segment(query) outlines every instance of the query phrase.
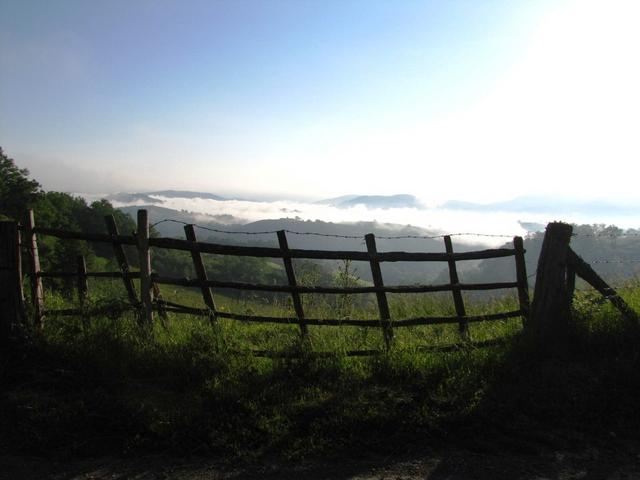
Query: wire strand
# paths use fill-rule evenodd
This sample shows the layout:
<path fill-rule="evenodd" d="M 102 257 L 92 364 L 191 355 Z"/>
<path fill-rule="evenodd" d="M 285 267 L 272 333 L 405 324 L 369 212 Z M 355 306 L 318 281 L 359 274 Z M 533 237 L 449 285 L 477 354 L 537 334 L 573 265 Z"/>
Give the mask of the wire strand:
<path fill-rule="evenodd" d="M 592 234 L 574 233 L 573 232 L 572 237 L 593 238 L 615 238 L 636 237 L 640 237 L 640 233 L 621 233 L 617 234 L 611 233 L 612 234 L 596 233 Z"/>
<path fill-rule="evenodd" d="M 376 236 L 377 239 L 391 240 L 404 239 L 430 239 L 443 238 L 447 236 L 470 236 L 481 237 L 504 238 L 511 238 L 515 235 L 507 234 L 490 234 L 474 232 L 459 232 L 454 233 L 431 235 L 412 235 Z M 279 230 L 250 232 L 242 231 L 224 230 L 205 226 L 173 219 L 163 219 L 150 225 L 150 227 L 155 227 L 163 223 L 169 222 L 184 225 L 192 225 L 196 228 L 217 233 L 226 234 L 255 235 L 276 234 Z M 360 235 L 332 234 L 316 232 L 301 232 L 292 230 L 284 229 L 285 232 L 293 235 L 308 236 L 313 236 L 348 239 L 357 239 L 361 240 L 364 236 Z"/>

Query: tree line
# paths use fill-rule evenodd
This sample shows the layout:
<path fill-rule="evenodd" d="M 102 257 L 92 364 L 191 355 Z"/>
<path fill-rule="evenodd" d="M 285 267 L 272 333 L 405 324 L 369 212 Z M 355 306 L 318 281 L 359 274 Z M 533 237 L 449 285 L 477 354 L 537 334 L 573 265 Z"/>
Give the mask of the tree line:
<path fill-rule="evenodd" d="M 30 177 L 29 171 L 16 165 L 14 160 L 5 154 L 0 146 L 0 220 L 12 220 L 21 221 L 26 209 L 34 209 L 36 226 L 94 233 L 107 233 L 104 217 L 113 214 L 120 233 L 127 235 L 135 233 L 136 224 L 132 217 L 116 208 L 108 201 L 104 199 L 88 203 L 84 198 L 63 192 L 45 191 L 38 181 Z M 78 255 L 84 255 L 88 271 L 117 271 L 119 267 L 113 255 L 112 246 L 104 243 L 92 243 L 76 240 L 63 240 L 42 235 L 38 239 L 42 271 L 69 271 L 75 268 Z M 211 276 L 218 279 L 262 283 L 285 283 L 286 279 L 282 266 L 265 259 L 258 258 L 205 255 L 205 265 Z M 182 277 L 196 277 L 189 253 L 155 248 L 152 254 L 152 269 L 163 275 Z M 71 279 L 47 279 L 47 287 L 71 294 L 73 287 Z M 133 247 L 124 247 L 130 264 L 135 269 L 138 265 L 137 255 Z M 158 236 L 158 232 L 152 228 L 151 235 Z"/>

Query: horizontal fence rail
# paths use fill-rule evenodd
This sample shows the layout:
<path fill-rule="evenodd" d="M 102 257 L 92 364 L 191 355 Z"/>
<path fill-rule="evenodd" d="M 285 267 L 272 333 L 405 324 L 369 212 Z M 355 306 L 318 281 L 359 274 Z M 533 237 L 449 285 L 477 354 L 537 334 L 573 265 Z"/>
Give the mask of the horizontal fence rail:
<path fill-rule="evenodd" d="M 410 285 L 347 287 L 275 285 L 257 284 L 238 282 L 209 280 L 203 281 L 197 279 L 169 277 L 154 275 L 153 280 L 160 284 L 189 287 L 204 287 L 226 288 L 242 290 L 288 293 L 329 294 L 346 294 L 385 293 L 423 293 L 459 290 L 477 291 L 514 288 L 518 287 L 519 282 L 498 282 L 494 283 L 458 284 Z"/>
<path fill-rule="evenodd" d="M 42 227 L 35 227 L 30 231 L 35 234 L 40 234 L 68 240 L 82 240 L 92 242 L 114 243 L 124 245 L 129 245 L 136 246 L 137 241 L 135 236 L 127 235 L 115 235 L 94 233 L 90 233 L 74 231 Z"/>
<path fill-rule="evenodd" d="M 78 272 L 38 272 L 37 276 L 41 278 L 70 278 L 79 276 Z M 121 278 L 123 274 L 119 272 L 84 272 L 81 274 L 87 277 L 102 278 Z M 129 272 L 124 275 L 126 278 L 136 279 L 140 278 L 140 272 Z"/>
<path fill-rule="evenodd" d="M 454 252 L 450 236 L 443 236 L 446 252 L 432 252 L 376 251 L 374 234 L 365 236 L 368 251 L 294 249 L 289 248 L 284 230 L 277 232 L 278 247 L 239 246 L 197 241 L 192 225 L 185 225 L 186 239 L 148 237 L 149 226 L 146 211 L 140 210 L 138 214 L 138 230 L 129 236 L 119 234 L 112 215 L 105 219 L 109 234 L 90 233 L 35 226 L 32 213 L 29 222 L 19 228 L 34 241 L 27 246 L 37 254 L 36 235 L 52 236 L 62 240 L 79 240 L 112 244 L 119 268 L 119 272 L 87 272 L 83 257 L 78 258 L 78 267 L 73 271 L 40 271 L 39 267 L 29 271 L 34 287 L 45 278 L 76 278 L 82 308 L 46 309 L 41 305 L 39 316 L 97 315 L 134 311 L 144 324 L 152 324 L 154 312 L 158 312 L 163 320 L 167 313 L 207 316 L 213 321 L 218 318 L 249 322 L 297 325 L 304 339 L 308 336 L 307 326 L 350 326 L 382 329 L 387 351 L 393 343 L 393 329 L 397 328 L 443 324 L 458 324 L 462 341 L 469 342 L 467 327 L 469 323 L 509 319 L 519 317 L 526 321 L 529 314 L 528 279 L 524 265 L 524 251 L 521 237 L 514 237 L 514 248 L 499 248 L 465 252 Z M 286 268 L 287 284 L 272 285 L 209 279 L 200 254 L 208 254 L 280 259 Z M 360 285 L 347 287 L 297 284 L 293 259 L 360 261 L 369 263 L 374 279 L 373 285 Z M 290 294 L 295 308 L 295 315 L 281 317 L 233 313 L 218 309 L 213 299 L 213 289 L 229 289 Z M 365 319 L 307 318 L 300 298 L 301 294 L 331 294 L 336 295 L 375 294 L 380 317 Z M 455 304 L 456 315 L 392 319 L 389 313 L 387 294 L 411 294 L 450 291 Z M 382 262 L 446 262 L 449 268 L 450 283 L 433 284 L 385 285 L 378 265 Z M 455 262 L 515 257 L 516 282 L 464 283 L 459 281 Z M 486 291 L 499 289 L 517 289 L 519 308 L 511 311 L 480 315 L 467 315 L 461 291 Z M 197 278 L 177 278 L 158 274 L 150 270 L 150 247 L 190 252 Z M 86 308 L 87 278 L 121 278 L 128 294 L 130 304 L 121 306 Z M 166 285 L 197 288 L 201 290 L 204 307 L 200 308 L 163 300 L 158 285 Z M 130 246 L 138 251 L 139 261 L 145 268 L 139 271 L 131 271 L 123 246 Z M 132 283 L 134 279 L 139 281 L 139 299 Z"/>
<path fill-rule="evenodd" d="M 480 315 L 469 315 L 464 317 L 450 316 L 428 317 L 420 317 L 396 320 L 392 321 L 393 327 L 410 327 L 443 324 L 456 324 L 461 320 L 472 323 L 476 322 L 500 320 L 519 317 L 523 315 L 522 309 L 500 313 Z M 220 318 L 225 318 L 247 322 L 298 325 L 299 321 L 297 317 L 282 317 L 236 314 L 228 312 L 218 311 L 215 315 Z M 323 319 L 305 318 L 305 324 L 319 326 L 346 326 L 380 328 L 380 320 L 376 319 Z M 167 306 L 155 305 L 156 310 L 162 309 L 167 312 L 187 314 L 191 315 L 206 316 L 210 313 L 209 309 L 184 306 L 177 307 L 166 305 Z M 72 316 L 83 314 L 83 309 L 68 309 L 45 310 L 46 315 Z M 133 307 L 120 307 L 119 312 L 131 311 Z M 95 314 L 105 313 L 106 309 L 96 309 Z"/>
<path fill-rule="evenodd" d="M 514 256 L 517 250 L 508 248 L 491 249 L 469 252 L 448 253 L 444 252 L 375 252 L 319 250 L 291 249 L 285 251 L 275 247 L 258 247 L 227 245 L 204 242 L 192 242 L 185 240 L 170 238 L 149 238 L 148 242 L 150 247 L 223 255 L 244 256 L 264 258 L 278 258 L 328 260 L 347 260 L 369 262 L 373 260 L 380 262 L 440 262 L 489 259 Z M 95 242 L 114 243 L 124 245 L 136 245 L 136 237 L 119 235 L 115 236 L 104 234 L 94 234 L 39 227 L 35 227 L 33 233 L 52 236 L 63 239 L 71 239 Z"/>
<path fill-rule="evenodd" d="M 391 322 L 394 328 L 399 327 L 407 327 L 433 325 L 442 324 L 457 324 L 461 320 L 468 322 L 477 322 L 497 320 L 519 317 L 523 314 L 523 310 L 515 310 L 513 311 L 483 315 L 459 317 L 455 316 L 423 317 L 395 320 Z M 380 328 L 380 319 L 321 319 L 305 318 L 305 323 L 309 325 L 320 326 L 342 326 L 371 327 Z M 217 316 L 221 318 L 225 318 L 249 322 L 289 324 L 298 324 L 298 317 L 269 317 L 253 315 L 245 315 L 226 312 L 218 312 Z M 167 307 L 167 311 L 172 311 L 178 313 L 186 313 L 199 315 L 203 315 L 208 312 L 204 309 Z"/>

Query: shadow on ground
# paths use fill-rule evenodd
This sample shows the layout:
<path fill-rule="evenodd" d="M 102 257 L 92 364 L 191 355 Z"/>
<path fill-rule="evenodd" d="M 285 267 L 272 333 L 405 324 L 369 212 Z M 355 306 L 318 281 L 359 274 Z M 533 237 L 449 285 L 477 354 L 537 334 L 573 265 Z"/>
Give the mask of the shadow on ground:
<path fill-rule="evenodd" d="M 471 480 L 540 480 L 544 479 L 561 480 L 581 479 L 588 480 L 628 480 L 640 478 L 640 444 L 616 441 L 612 448 L 604 449 L 590 447 L 575 451 L 551 451 L 525 454 L 503 453 L 483 453 L 466 450 L 434 451 L 414 452 L 389 458 L 354 461 L 344 459 L 322 462 L 304 462 L 293 464 L 222 464 L 203 458 L 182 459 L 159 456 L 148 456 L 137 458 L 99 458 L 60 462 L 45 459 L 18 457 L 0 457 L 0 479 L 31 480 L 49 479 L 54 480 L 162 480 L 168 479 L 185 480 L 241 479 L 376 480 Z"/>

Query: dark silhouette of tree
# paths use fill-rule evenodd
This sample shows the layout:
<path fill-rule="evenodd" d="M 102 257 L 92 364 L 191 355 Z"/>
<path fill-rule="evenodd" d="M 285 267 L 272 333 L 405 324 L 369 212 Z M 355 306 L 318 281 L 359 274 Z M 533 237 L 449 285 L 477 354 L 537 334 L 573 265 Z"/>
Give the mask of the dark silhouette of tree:
<path fill-rule="evenodd" d="M 25 210 L 33 206 L 41 192 L 41 185 L 36 181 L 29 178 L 29 173 L 27 169 L 21 169 L 16 166 L 14 160 L 7 156 L 0 146 L 0 216 L 18 220 Z"/>

